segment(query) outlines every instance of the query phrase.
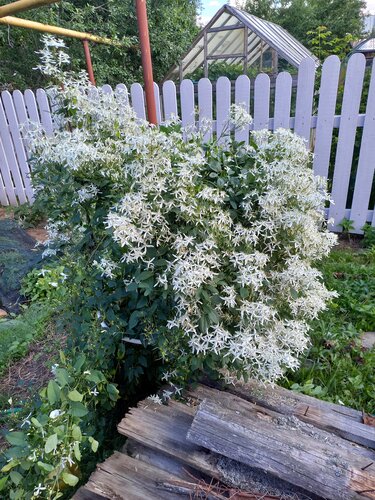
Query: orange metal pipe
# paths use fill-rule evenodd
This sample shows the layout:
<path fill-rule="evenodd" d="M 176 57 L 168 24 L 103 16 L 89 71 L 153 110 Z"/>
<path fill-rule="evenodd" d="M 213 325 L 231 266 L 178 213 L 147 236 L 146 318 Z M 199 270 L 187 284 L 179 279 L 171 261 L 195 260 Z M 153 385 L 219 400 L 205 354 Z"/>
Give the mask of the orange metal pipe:
<path fill-rule="evenodd" d="M 86 40 L 81 41 L 83 42 L 84 51 L 89 79 L 92 85 L 96 86 L 96 84 L 93 69 L 91 58 L 90 50 L 88 40 L 84 39 Z"/>
<path fill-rule="evenodd" d="M 136 8 L 139 32 L 144 80 L 147 110 L 148 119 L 150 123 L 156 125 L 157 123 L 156 107 L 154 91 L 153 73 L 149 35 L 147 15 L 146 0 L 136 0 Z"/>

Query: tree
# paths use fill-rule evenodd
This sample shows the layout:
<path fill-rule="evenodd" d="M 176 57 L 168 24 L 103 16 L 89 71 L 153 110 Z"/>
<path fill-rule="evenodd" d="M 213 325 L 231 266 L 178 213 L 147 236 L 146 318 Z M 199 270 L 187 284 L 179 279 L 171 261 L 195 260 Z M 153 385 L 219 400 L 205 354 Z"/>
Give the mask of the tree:
<path fill-rule="evenodd" d="M 308 44 L 309 38 L 308 32 L 316 30 L 320 26 L 324 26 L 331 32 L 333 36 L 344 40 L 347 34 L 351 35 L 356 38 L 360 37 L 362 32 L 363 12 L 366 3 L 362 0 L 275 0 L 248 0 L 245 6 L 245 10 L 260 17 L 274 22 L 280 25 L 304 44 Z"/>
<path fill-rule="evenodd" d="M 142 79 L 141 62 L 134 0 L 65 0 L 61 3 L 29 11 L 18 16 L 37 21 L 108 37 L 122 43 L 120 47 L 90 44 L 95 76 L 98 84 L 110 83 L 114 85 L 121 82 L 129 84 Z M 198 31 L 196 24 L 196 16 L 200 0 L 148 0 L 149 25 L 154 67 L 154 76 L 157 81 L 163 78 L 167 71 L 188 47 Z M 33 88 L 45 85 L 43 76 L 32 70 L 38 63 L 38 56 L 34 53 L 41 48 L 41 33 L 14 27 L 0 26 L 0 82 L 3 88 Z M 72 69 L 85 69 L 85 63 L 81 41 L 66 38 Z"/>

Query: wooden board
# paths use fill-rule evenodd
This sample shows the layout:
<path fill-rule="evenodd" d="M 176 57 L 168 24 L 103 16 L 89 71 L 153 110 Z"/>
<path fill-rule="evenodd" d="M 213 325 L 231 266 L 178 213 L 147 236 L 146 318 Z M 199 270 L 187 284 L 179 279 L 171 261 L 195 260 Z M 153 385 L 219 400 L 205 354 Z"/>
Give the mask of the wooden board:
<path fill-rule="evenodd" d="M 293 415 L 297 417 L 301 420 L 312 424 L 317 427 L 334 433 L 343 438 L 355 443 L 371 448 L 375 448 L 375 428 L 364 424 L 361 412 L 351 408 L 320 400 L 307 395 L 301 394 L 276 386 L 265 385 L 255 381 L 252 381 L 247 384 L 239 384 L 229 387 L 230 391 L 249 401 L 286 415 Z"/>
<path fill-rule="evenodd" d="M 356 448 L 350 449 L 344 439 L 339 447 L 335 435 L 333 442 L 327 441 L 326 433 L 320 434 L 313 427 L 300 421 L 295 417 L 282 415 L 249 402 L 234 395 L 227 394 L 221 398 L 207 398 L 201 403 L 188 434 L 188 441 L 204 447 L 214 452 L 250 466 L 260 468 L 269 473 L 324 498 L 335 500 L 341 499 L 345 500 L 365 498 L 375 499 L 375 465 L 374 461 L 358 452 Z"/>
<path fill-rule="evenodd" d="M 189 493 L 183 494 L 174 492 L 173 487 L 181 482 L 179 478 L 159 468 L 132 458 L 122 453 L 116 452 L 102 464 L 98 465 L 97 470 L 91 475 L 89 483 L 85 486 L 86 490 L 95 492 L 98 498 L 103 498 L 117 500 L 123 499 L 130 500 L 171 500 L 190 499 Z M 81 500 L 86 491 L 78 496 L 73 496 L 73 500 Z M 190 484 L 194 489 L 194 481 L 191 477 Z"/>

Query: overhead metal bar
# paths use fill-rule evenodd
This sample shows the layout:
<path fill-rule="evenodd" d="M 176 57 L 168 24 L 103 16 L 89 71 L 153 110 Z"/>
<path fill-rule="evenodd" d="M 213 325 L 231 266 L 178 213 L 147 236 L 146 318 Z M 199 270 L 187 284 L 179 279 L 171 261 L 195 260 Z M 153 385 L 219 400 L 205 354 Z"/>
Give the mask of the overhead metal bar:
<path fill-rule="evenodd" d="M 37 22 L 19 18 L 11 16 L 8 16 L 0 18 L 0 23 L 13 26 L 24 28 L 32 29 L 38 31 L 82 40 L 86 40 L 101 44 L 116 46 L 120 46 L 122 44 L 120 42 L 116 42 L 107 38 L 98 36 L 83 32 L 79 32 L 77 31 Z"/>
<path fill-rule="evenodd" d="M 235 59 L 244 57 L 243 53 L 235 53 L 233 54 L 223 54 L 217 55 L 207 56 L 207 60 L 212 60 L 225 59 L 234 58 Z"/>
<path fill-rule="evenodd" d="M 4 17 L 28 10 L 35 8 L 44 6 L 50 4 L 59 2 L 61 0 L 19 0 L 6 5 L 0 6 L 0 17 Z"/>

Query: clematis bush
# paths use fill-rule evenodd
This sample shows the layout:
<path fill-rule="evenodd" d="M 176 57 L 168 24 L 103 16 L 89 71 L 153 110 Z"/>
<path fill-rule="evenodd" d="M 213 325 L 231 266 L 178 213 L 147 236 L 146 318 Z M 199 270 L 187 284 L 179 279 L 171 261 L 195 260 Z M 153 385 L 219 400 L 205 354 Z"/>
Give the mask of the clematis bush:
<path fill-rule="evenodd" d="M 202 142 L 206 130 L 183 129 L 177 119 L 158 127 L 152 127 L 135 116 L 124 89 L 111 93 L 91 87 L 85 76 L 62 73 L 59 65 L 67 60 L 58 41 L 43 52 L 45 70 L 64 84 L 53 88 L 53 98 L 58 111 L 58 126 L 52 135 L 46 135 L 40 128 L 29 126 L 29 140 L 33 150 L 33 182 L 37 192 L 37 201 L 49 214 L 48 228 L 50 236 L 44 256 L 64 255 L 65 262 L 79 263 L 82 281 L 72 294 L 72 301 L 85 309 L 85 320 L 99 321 L 104 325 L 98 345 L 115 345 L 114 354 L 120 352 L 125 368 L 124 377 L 136 378 L 149 369 L 150 358 L 159 360 L 164 377 L 174 384 L 202 371 L 239 377 L 255 377 L 264 381 L 275 381 L 288 369 L 297 369 L 299 357 L 309 345 L 309 322 L 319 314 L 333 294 L 325 288 L 314 262 L 327 255 L 336 237 L 327 231 L 323 210 L 328 198 L 324 179 L 315 177 L 311 168 L 311 156 L 301 138 L 286 130 L 251 132 L 249 144 L 233 142 L 228 131 L 249 125 L 251 119 L 239 106 L 232 107 L 223 135 L 208 143 Z M 57 64 L 52 61 L 57 50 Z"/>

